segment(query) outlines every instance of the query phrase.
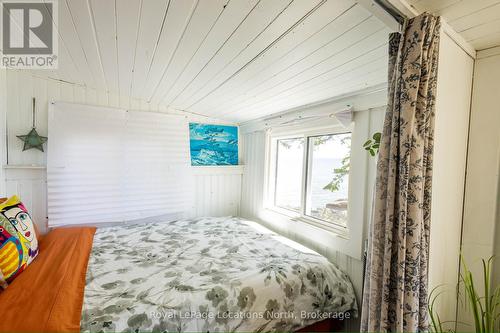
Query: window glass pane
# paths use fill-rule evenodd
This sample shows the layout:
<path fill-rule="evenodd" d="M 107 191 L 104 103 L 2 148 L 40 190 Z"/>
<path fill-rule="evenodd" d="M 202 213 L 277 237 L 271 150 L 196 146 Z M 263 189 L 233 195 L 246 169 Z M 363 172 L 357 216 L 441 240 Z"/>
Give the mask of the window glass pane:
<path fill-rule="evenodd" d="M 348 177 L 350 157 L 350 149 L 351 133 L 339 134 L 310 137 L 309 142 L 310 164 L 308 176 L 308 184 L 306 206 L 306 215 L 314 217 L 330 223 L 338 224 L 343 226 L 347 226 L 348 188 Z"/>
<path fill-rule="evenodd" d="M 301 208 L 301 201 L 303 162 L 303 153 L 305 138 L 292 138 L 290 139 L 285 139 L 277 140 L 277 156 L 275 192 L 275 205 L 284 208 L 300 212 Z"/>

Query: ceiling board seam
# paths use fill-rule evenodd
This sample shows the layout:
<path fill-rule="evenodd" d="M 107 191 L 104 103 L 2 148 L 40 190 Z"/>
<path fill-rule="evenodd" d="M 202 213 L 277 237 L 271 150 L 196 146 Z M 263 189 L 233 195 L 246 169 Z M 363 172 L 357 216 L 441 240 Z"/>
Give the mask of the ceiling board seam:
<path fill-rule="evenodd" d="M 290 105 L 286 106 L 287 105 L 281 106 L 276 107 L 277 110 L 272 113 L 278 113 L 284 110 L 298 107 L 305 104 L 314 103 L 314 101 L 309 101 L 305 100 L 294 105 Z M 349 89 L 356 88 L 351 92 L 361 91 L 359 90 L 368 89 L 360 87 L 361 81 L 360 83 L 356 83 L 348 85 L 346 91 L 341 92 L 340 96 L 344 95 L 349 93 Z M 377 74 L 379 72 L 385 75 L 387 70 L 386 66 L 383 66 L 371 71 L 367 73 L 363 77 L 369 76 L 373 74 Z M 262 105 L 262 106 L 256 109 L 252 108 L 253 113 L 257 113 L 259 112 L 263 115 L 267 113 L 266 109 L 266 105 Z M 334 85 L 333 87 L 344 86 L 344 83 Z M 280 99 L 272 102 L 273 104 L 281 101 L 283 99 Z M 249 111 L 247 107 L 247 109 L 242 109 L 240 113 L 242 112 Z M 373 86 L 376 86 L 384 83 L 379 82 Z M 261 115 L 257 114 L 257 117 L 261 117 Z M 321 98 L 324 99 L 324 97 Z"/>
<path fill-rule="evenodd" d="M 91 22 L 91 23 L 93 34 L 94 39 L 97 50 L 99 63 L 106 91 L 108 92 L 109 90 L 102 59 L 101 49 L 97 34 L 94 15 L 93 10 L 91 3 L 91 0 L 86 0 L 88 10 Z"/>
<path fill-rule="evenodd" d="M 68 48 L 61 34 L 60 34 L 58 25 L 56 24 L 52 15 L 54 13 L 51 13 L 51 18 L 53 23 L 56 27 L 56 31 L 58 35 L 62 42 L 62 44 L 63 46 L 70 58 L 74 68 L 75 68 L 81 79 L 82 77 L 83 77 L 79 69 L 76 65 L 75 61 Z M 48 12 L 47 2 L 44 0 L 44 4 Z M 74 81 L 74 80 L 75 79 L 70 77 L 70 79 Z M 83 79 L 82 80 L 82 82 L 86 82 Z"/>
<path fill-rule="evenodd" d="M 376 47 L 361 55 L 333 68 L 329 69 L 329 70 L 317 75 L 312 78 L 280 91 L 281 92 L 275 93 L 273 97 L 282 94 L 303 84 L 319 77 L 325 74 L 341 67 L 357 59 L 366 55 L 367 54 L 385 46 L 388 44 L 384 44 Z M 246 108 L 248 103 L 252 102 L 252 105 L 255 105 L 255 101 L 252 101 L 252 99 L 248 99 L 240 102 L 236 105 L 242 105 L 239 110 Z M 334 79 L 347 73 L 341 73 L 320 83 L 324 83 Z M 217 113 L 214 115 L 221 116 L 226 115 L 230 113 L 230 111 L 222 113 Z M 262 103 L 270 98 L 265 98 L 258 101 L 257 103 Z M 363 66 L 367 64 L 362 64 L 351 70 L 352 72 L 361 66 Z"/>
<path fill-rule="evenodd" d="M 455 0 L 457 1 L 453 2 L 450 4 L 440 7 L 439 6 L 433 9 L 434 12 L 437 12 L 445 10 L 448 8 L 449 8 L 457 4 L 457 3 L 463 1 L 461 0 Z"/>
<path fill-rule="evenodd" d="M 334 53 L 322 60 L 309 66 L 298 73 L 284 80 L 277 83 L 271 87 L 265 90 L 273 89 L 282 84 L 300 75 L 324 62 L 329 60 L 343 52 L 351 48 L 367 39 L 385 29 L 384 27 L 374 32 L 369 34 L 361 39 Z M 282 70 L 277 73 L 268 79 L 260 83 L 256 86 L 251 89 L 249 89 L 246 93 L 255 89 L 259 88 L 259 86 L 271 79 L 282 73 L 297 63 L 298 62 L 294 62 L 293 64 Z M 325 46 L 329 44 L 353 29 L 354 27 L 344 33 L 325 45 Z M 367 53 L 373 51 L 373 49 L 366 52 L 355 58 L 351 58 L 348 62 L 354 60 Z M 242 103 L 248 101 L 253 98 L 248 98 L 240 102 Z M 336 66 L 328 70 L 328 72 L 340 66 Z M 365 22 L 368 18 L 364 20 L 361 22 Z M 309 55 L 304 58 L 305 60 Z M 241 93 L 239 96 L 243 96 Z M 378 45 L 375 49 L 379 47 Z M 341 66 L 346 63 L 340 65 Z M 310 54 L 315 52 L 315 51 Z"/>
<path fill-rule="evenodd" d="M 317 95 L 322 96 L 324 99 L 323 95 L 331 95 L 333 89 L 337 95 L 341 92 L 341 94 L 351 90 L 352 88 L 356 88 L 353 90 L 358 90 L 362 87 L 366 87 L 368 83 L 365 81 L 369 81 L 368 77 L 372 76 L 374 74 L 378 74 L 382 73 L 385 74 L 387 70 L 387 66 L 380 66 L 375 69 L 368 72 L 362 77 L 367 80 L 360 81 L 350 80 L 346 83 L 336 84 L 330 87 L 321 89 Z M 278 99 L 270 101 L 272 105 L 279 104 L 283 105 L 283 101 L 285 100 L 286 96 L 285 97 Z M 301 96 L 298 100 L 301 101 L 308 100 L 306 94 L 305 96 Z M 260 110 L 266 110 L 266 104 L 263 104 Z M 317 99 L 319 97 L 315 97 L 311 100 Z M 379 84 L 380 80 L 377 80 Z M 303 103 L 302 101 L 298 103 Z"/>
<path fill-rule="evenodd" d="M 19 30 L 22 31 L 23 29 L 19 26 L 17 21 L 15 20 L 12 21 Z M 16 68 L 8 65 L 7 65 L 5 69 L 14 69 Z M 54 70 L 50 70 L 54 75 L 58 75 L 58 73 Z M 1 48 L 0 46 L 0 52 L 3 53 L 3 44 Z M 3 2 L 3 0 L 0 0 L 0 6 Z M 39 51 L 35 51 L 39 54 L 41 53 Z M 28 71 L 31 72 L 31 71 L 32 70 Z"/>
<path fill-rule="evenodd" d="M 256 3 L 245 16 L 242 20 L 221 45 L 195 76 L 188 83 L 172 100 L 167 106 L 168 107 L 172 106 L 171 105 L 194 81 L 215 57 L 231 38 L 246 20 L 249 16 L 259 4 L 260 4 L 261 0 L 258 0 Z"/>
<path fill-rule="evenodd" d="M 290 0 L 287 4 L 261 31 L 251 39 L 251 41 L 247 43 L 247 45 L 243 48 L 228 62 L 208 80 L 199 88 L 195 91 L 188 97 L 187 96 L 186 102 L 204 88 L 211 82 L 211 80 L 221 73 L 224 70 L 237 58 L 257 39 L 280 17 L 286 9 L 288 9 L 295 0 Z M 321 3 L 325 3 L 327 1 L 323 0 Z"/>
<path fill-rule="evenodd" d="M 248 82 L 257 76 L 261 73 L 265 71 L 270 67 L 279 62 L 284 58 L 285 58 L 291 53 L 322 31 L 327 27 L 334 22 L 340 17 L 347 12 L 344 12 L 334 18 L 318 30 L 295 46 L 288 51 L 284 54 L 273 61 L 257 72 L 253 74 L 248 78 L 244 82 L 244 83 Z M 318 50 L 327 45 L 338 38 L 337 36 L 332 40 L 330 40 L 318 48 L 315 49 L 309 53 L 305 56 L 298 60 L 300 61 L 307 57 Z M 372 16 L 370 16 L 363 20 L 357 24 L 352 28 L 354 28 Z M 358 5 L 356 4 L 347 10 L 349 10 Z"/>
<path fill-rule="evenodd" d="M 133 89 L 134 83 L 135 72 L 136 60 L 137 50 L 138 44 L 139 34 L 141 27 L 142 22 L 142 18 L 143 0 L 140 0 L 140 3 L 138 15 L 138 21 L 136 30 L 136 34 L 134 51 L 132 69 L 131 68 L 132 78 L 130 84 L 129 92 L 129 96 L 132 96 Z"/>
<path fill-rule="evenodd" d="M 347 72 L 345 72 L 323 81 L 306 88 L 308 90 L 314 89 L 315 92 L 318 92 L 317 87 L 321 85 L 327 84 L 328 82 L 336 80 L 340 77 L 344 76 L 370 64 L 374 63 L 387 57 L 386 56 L 382 56 L 363 64 L 361 64 L 355 68 Z M 264 108 L 266 104 L 270 101 L 278 102 L 283 100 L 289 96 L 284 96 L 280 98 L 276 99 L 276 97 L 280 96 L 293 89 L 300 86 L 302 84 L 297 84 L 297 85 L 288 89 L 282 91 L 272 97 L 267 98 L 261 101 L 256 104 L 252 104 L 252 108 Z M 347 88 L 355 86 L 361 82 L 359 82 L 352 85 L 347 84 L 356 80 L 352 79 L 351 80 L 343 81 L 340 83 L 334 84 L 324 89 L 318 91 L 325 91 L 332 88 L 340 86 L 345 86 Z M 387 66 L 388 65 L 384 64 L 368 71 L 355 79 L 363 78 L 379 71 L 382 69 L 386 70 Z M 237 114 L 243 112 L 247 110 L 249 106 L 244 106 L 234 112 L 229 112 L 225 114 L 218 116 L 224 116 L 230 113 Z M 386 46 L 386 44 L 382 46 Z"/>
<path fill-rule="evenodd" d="M 476 25 L 471 26 L 465 29 L 456 32 L 461 33 L 477 28 L 478 28 L 487 24 L 495 23 L 496 22 L 500 21 L 500 18 L 496 19 L 494 19 L 486 22 L 482 22 Z"/>
<path fill-rule="evenodd" d="M 347 50 L 369 38 L 380 32 L 386 28 L 382 28 L 372 33 L 353 44 L 349 46 L 321 61 L 312 66 L 309 67 L 303 70 L 289 78 L 272 87 L 273 88 L 291 80 L 292 79 L 304 73 L 310 69 L 329 60 L 333 57 Z M 382 46 L 386 45 L 385 41 L 384 44 L 375 47 L 353 58 L 351 58 L 345 62 L 339 65 L 333 67 L 326 71 L 321 73 L 314 77 L 303 82 L 304 83 L 309 81 L 315 78 L 331 71 L 355 60 L 381 47 Z"/>
<path fill-rule="evenodd" d="M 288 91 L 313 80 L 323 75 L 341 67 L 351 62 L 364 56 L 369 53 L 386 46 L 388 42 L 384 42 L 384 44 L 377 46 L 362 54 L 343 63 L 304 81 L 303 81 L 276 93 L 271 98 L 274 98 Z M 220 114 L 216 114 L 217 117 L 222 117 L 228 114 L 233 113 L 238 113 L 243 111 L 249 106 L 244 106 L 235 111 L 231 111 Z M 348 73 L 349 72 L 345 72 L 331 78 L 320 83 L 325 83 Z M 270 98 L 265 98 L 265 99 L 258 101 L 257 103 L 261 104 L 265 102 Z M 366 63 L 358 66 L 350 71 L 351 72 L 361 67 L 366 65 Z M 252 105 L 256 105 L 254 102 Z M 281 83 L 286 82 L 285 80 Z M 241 103 L 246 102 L 245 100 Z M 377 58 L 378 60 L 382 58 Z M 369 63 L 374 62 L 370 61 Z M 378 30 L 380 31 L 384 29 Z"/>
<path fill-rule="evenodd" d="M 154 48 L 151 57 L 146 76 L 145 82 L 148 82 L 153 62 L 157 52 L 158 47 L 165 24 L 167 15 L 170 7 L 171 1 L 172 0 L 168 0 L 160 28 Z M 146 88 L 145 84 L 140 95 L 143 99 L 144 89 Z"/>
<path fill-rule="evenodd" d="M 478 50 L 478 54 L 477 58 L 478 60 L 493 56 L 497 56 L 500 55 L 500 45 L 496 45 L 494 46 L 488 47 L 481 50 Z M 492 54 L 487 56 L 483 56 L 484 52 L 490 50 L 496 49 L 497 47 L 498 49 L 498 53 L 494 53 Z"/>
<path fill-rule="evenodd" d="M 189 26 L 193 16 L 199 4 L 199 0 L 196 0 L 195 3 L 191 9 L 188 17 L 185 24 L 182 32 L 177 41 L 173 52 L 172 52 L 167 64 L 164 69 L 160 78 L 160 79 L 153 90 L 153 92 L 147 102 L 151 102 L 152 99 L 165 76 L 179 48 L 179 46 L 184 37 L 188 27 Z"/>
<path fill-rule="evenodd" d="M 76 25 L 73 14 L 69 5 L 67 1 L 69 0 L 64 0 L 64 2 L 67 8 L 70 15 L 71 22 L 76 35 L 77 35 L 79 43 L 79 45 L 82 51 L 85 61 L 86 65 L 87 65 L 89 73 L 93 80 L 95 86 L 97 86 L 96 78 L 94 77 L 93 73 L 90 69 L 90 65 L 88 61 L 88 57 L 83 47 L 83 44 L 80 35 L 77 30 Z"/>
<path fill-rule="evenodd" d="M 491 54 L 493 55 L 484 56 L 480 58 L 478 58 L 478 60 L 489 59 L 487 58 L 497 57 L 500 55 L 498 54 Z M 498 45 L 496 46 L 490 47 L 480 50 L 477 51 L 479 52 L 495 48 L 499 47 Z"/>
<path fill-rule="evenodd" d="M 492 36 L 500 33 L 500 29 L 499 29 L 481 36 L 479 36 L 479 37 L 467 40 L 467 42 L 471 43 L 478 40 Z"/>
<path fill-rule="evenodd" d="M 182 76 L 187 68 L 191 63 L 194 58 L 210 34 L 222 15 L 231 0 L 228 0 L 225 4 L 215 20 L 212 24 L 200 43 L 193 54 L 191 56 L 189 60 L 184 66 L 177 76 L 176 77 L 172 82 L 170 86 L 163 95 L 160 100 L 164 100 L 165 99 L 167 95 L 175 85 L 180 77 Z"/>
<path fill-rule="evenodd" d="M 292 31 L 306 19 L 315 11 L 327 1 L 322 1 L 294 24 L 265 48 L 243 66 L 215 88 L 195 102 L 189 105 L 188 109 L 192 107 L 200 102 L 207 97 L 220 88 L 240 73 L 252 63 L 275 45 L 281 40 L 289 33 Z M 357 4 L 355 4 L 350 7 L 341 13 L 326 25 L 321 28 L 318 32 L 322 30 L 332 22 L 346 13 L 353 8 Z M 316 34 L 317 32 L 312 35 L 305 40 L 307 40 Z M 296 47 L 292 48 L 294 49 L 303 43 L 301 42 Z"/>
<path fill-rule="evenodd" d="M 41 76 L 31 72 L 31 76 L 35 78 L 44 80 L 49 81 L 55 81 L 59 83 L 69 84 L 72 85 L 77 86 L 83 88 L 92 89 L 94 88 L 92 88 L 80 83 L 74 82 L 69 81 L 53 77 L 49 76 Z M 17 70 L 15 69 L 10 69 L 13 70 Z"/>
<path fill-rule="evenodd" d="M 378 57 L 374 59 L 371 59 L 367 62 L 360 64 L 356 67 L 346 72 L 341 73 L 325 80 L 315 83 L 310 86 L 304 89 L 310 89 L 315 88 L 316 90 L 318 86 L 324 85 L 341 77 L 349 74 L 362 68 L 375 63 L 380 62 L 378 61 L 388 58 L 384 55 Z M 342 81 L 342 83 L 337 84 L 327 87 L 329 88 L 334 87 L 340 85 L 345 85 L 349 82 L 365 77 L 367 75 L 377 71 L 384 68 L 387 68 L 387 63 L 384 62 L 384 64 L 374 69 L 370 69 L 362 75 L 347 81 Z M 284 90 L 276 95 L 277 96 L 281 95 L 293 89 L 302 85 L 302 83 L 289 88 Z M 365 55 L 378 49 L 387 46 L 387 44 L 385 44 L 373 50 L 365 54 Z M 303 82 L 305 83 L 313 79 Z M 264 99 L 262 103 L 266 101 Z M 272 97 L 274 100 L 275 96 Z"/>
<path fill-rule="evenodd" d="M 275 117 L 282 116 L 290 112 L 295 112 L 304 110 L 309 108 L 321 106 L 325 104 L 345 101 L 347 99 L 356 97 L 360 97 L 368 95 L 382 91 L 387 90 L 387 83 L 383 83 L 372 87 L 337 96 L 314 102 L 290 108 L 279 112 L 275 114 Z M 237 124 L 240 126 L 248 126 L 252 124 L 264 121 L 270 117 L 270 115 L 266 115 L 255 119 L 243 121 Z M 353 110 L 356 111 L 362 111 L 360 110 Z"/>
<path fill-rule="evenodd" d="M 245 93 L 247 93 L 252 90 L 257 88 L 261 84 L 269 80 L 286 71 L 296 64 L 302 61 L 313 54 L 327 46 L 359 26 L 374 16 L 372 15 L 368 16 L 368 17 L 357 23 L 353 26 L 339 35 L 320 46 L 320 47 L 316 48 L 307 54 L 278 72 L 274 74 L 269 78 L 262 82 L 261 82 L 249 89 L 247 89 Z M 291 51 L 295 50 L 295 47 L 288 52 L 287 53 L 259 71 L 246 80 L 245 83 L 256 77 L 270 67 L 280 60 L 287 56 Z M 239 94 L 238 96 L 234 96 L 231 100 L 223 103 L 224 104 L 229 104 L 233 100 L 243 95 Z M 297 47 L 302 44 L 301 42 Z M 336 20 L 330 21 L 332 22 Z M 340 52 L 344 50 L 340 50 Z M 336 55 L 337 53 L 333 54 Z"/>
<path fill-rule="evenodd" d="M 455 21 L 463 18 L 474 14 L 483 10 L 485 10 L 498 5 L 500 4 L 500 1 L 497 2 L 473 11 L 459 17 L 455 18 L 447 23 L 451 23 L 450 24 Z"/>

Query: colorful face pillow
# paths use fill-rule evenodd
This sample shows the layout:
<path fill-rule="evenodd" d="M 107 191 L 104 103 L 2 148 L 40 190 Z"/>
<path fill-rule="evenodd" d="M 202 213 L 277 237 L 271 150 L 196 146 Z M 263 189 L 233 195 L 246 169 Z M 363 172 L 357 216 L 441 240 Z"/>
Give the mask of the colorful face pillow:
<path fill-rule="evenodd" d="M 7 284 L 4 278 L 1 269 L 0 272 L 0 292 L 2 291 L 2 287 L 4 290 L 7 286 Z"/>
<path fill-rule="evenodd" d="M 27 267 L 34 259 L 38 253 L 38 243 L 34 225 L 25 207 L 20 201 L 18 197 L 15 196 L 0 204 L 0 268 L 1 272 L 0 281 L 0 286 L 5 286 L 5 282 L 9 283 Z"/>

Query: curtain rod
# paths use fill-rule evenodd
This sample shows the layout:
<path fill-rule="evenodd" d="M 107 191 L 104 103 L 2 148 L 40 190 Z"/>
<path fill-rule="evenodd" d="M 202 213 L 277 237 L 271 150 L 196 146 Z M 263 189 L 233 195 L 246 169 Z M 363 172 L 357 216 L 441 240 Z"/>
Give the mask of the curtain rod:
<path fill-rule="evenodd" d="M 394 5 L 392 3 L 390 0 L 371 0 L 379 6 L 397 22 L 402 26 L 405 20 L 418 15 L 418 13 L 414 8 L 410 8 L 408 4 L 404 1 L 400 1 L 402 6 L 407 9 L 407 12 L 403 11 Z M 476 57 L 476 50 L 459 34 L 449 25 L 443 17 L 441 17 L 442 31 L 459 47 L 474 60 Z"/>
<path fill-rule="evenodd" d="M 404 14 L 402 12 L 389 2 L 385 0 L 372 0 L 391 16 L 402 26 L 407 18 L 408 17 Z"/>

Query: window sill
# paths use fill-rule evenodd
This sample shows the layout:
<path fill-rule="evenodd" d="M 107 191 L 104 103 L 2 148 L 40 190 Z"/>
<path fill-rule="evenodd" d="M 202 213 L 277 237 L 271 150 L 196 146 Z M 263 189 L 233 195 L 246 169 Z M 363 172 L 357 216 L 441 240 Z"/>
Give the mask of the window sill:
<path fill-rule="evenodd" d="M 305 216 L 293 211 L 282 208 L 276 207 L 270 207 L 265 209 L 272 214 L 279 214 L 279 215 L 288 219 L 293 222 L 303 223 L 329 233 L 335 236 L 346 240 L 350 239 L 348 229 L 340 226 L 330 225 L 320 220 L 316 219 L 312 217 Z"/>

